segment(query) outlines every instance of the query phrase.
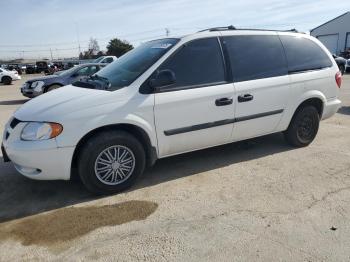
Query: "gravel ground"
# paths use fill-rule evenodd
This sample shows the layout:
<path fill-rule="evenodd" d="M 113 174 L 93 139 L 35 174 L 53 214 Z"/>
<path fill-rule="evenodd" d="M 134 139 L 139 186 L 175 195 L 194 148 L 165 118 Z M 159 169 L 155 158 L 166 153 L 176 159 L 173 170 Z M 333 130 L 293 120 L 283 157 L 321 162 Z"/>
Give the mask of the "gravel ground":
<path fill-rule="evenodd" d="M 291 148 L 285 143 L 280 133 L 161 160 L 141 178 L 135 186 L 127 192 L 110 197 L 96 198 L 85 191 L 80 182 L 48 181 L 34 181 L 24 178 L 16 172 L 10 163 L 4 163 L 0 156 L 0 261 L 37 260 L 64 260 L 68 261 L 95 260 L 107 261 L 111 260 L 126 261 L 144 260 L 149 261 L 186 261 L 190 260 L 209 261 L 350 261 L 350 225 L 348 220 L 350 210 L 350 75 L 345 75 L 341 92 L 343 106 L 335 116 L 321 123 L 318 136 L 309 147 L 300 149 Z M 19 93 L 19 87 L 28 76 L 10 86 L 0 85 L 0 132 L 13 111 L 27 100 Z"/>

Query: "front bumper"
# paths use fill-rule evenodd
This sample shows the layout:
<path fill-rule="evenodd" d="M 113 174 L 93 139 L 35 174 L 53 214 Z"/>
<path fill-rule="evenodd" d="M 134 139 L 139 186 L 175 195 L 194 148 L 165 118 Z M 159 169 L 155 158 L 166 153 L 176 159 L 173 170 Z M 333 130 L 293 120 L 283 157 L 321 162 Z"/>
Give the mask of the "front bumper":
<path fill-rule="evenodd" d="M 5 134 L 9 133 L 6 140 L 6 135 L 4 135 L 3 142 L 4 151 L 5 151 L 8 157 L 13 163 L 17 171 L 28 178 L 40 180 L 70 180 L 71 163 L 74 151 L 74 147 L 66 147 L 60 148 L 58 147 L 55 139 L 39 141 L 24 141 L 20 139 L 20 134 L 25 124 L 22 122 L 12 129 L 8 124 L 5 128 Z"/>
<path fill-rule="evenodd" d="M 21 93 L 25 96 L 29 98 L 33 98 L 38 96 L 44 93 L 43 92 L 42 90 L 38 91 L 37 90 L 24 87 L 21 87 Z"/>

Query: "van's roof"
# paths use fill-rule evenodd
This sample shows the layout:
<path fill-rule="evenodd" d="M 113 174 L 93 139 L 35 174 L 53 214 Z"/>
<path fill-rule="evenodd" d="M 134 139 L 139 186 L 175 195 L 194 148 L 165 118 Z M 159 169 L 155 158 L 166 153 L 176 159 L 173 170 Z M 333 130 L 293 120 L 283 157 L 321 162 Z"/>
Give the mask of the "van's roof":
<path fill-rule="evenodd" d="M 262 35 L 268 35 L 285 34 L 299 36 L 303 36 L 309 39 L 309 35 L 302 32 L 299 32 L 295 29 L 286 30 L 264 29 L 241 28 L 237 28 L 233 26 L 227 26 L 225 27 L 215 27 L 206 29 L 193 33 L 185 35 L 174 37 L 167 37 L 169 38 L 183 40 L 188 40 L 205 37 L 212 36 L 217 36 L 240 35 L 253 35 L 257 34 Z M 154 41 L 168 38 L 160 38 L 158 39 L 154 39 L 150 41 Z"/>
<path fill-rule="evenodd" d="M 202 30 L 198 31 L 200 32 L 204 32 L 209 31 L 209 32 L 218 31 L 228 31 L 233 30 L 250 31 L 266 31 L 283 32 L 291 32 L 298 33 L 298 32 L 295 28 L 287 30 L 283 30 L 267 29 L 262 29 L 244 28 L 237 28 L 232 25 L 228 26 L 222 27 L 215 27 Z"/>

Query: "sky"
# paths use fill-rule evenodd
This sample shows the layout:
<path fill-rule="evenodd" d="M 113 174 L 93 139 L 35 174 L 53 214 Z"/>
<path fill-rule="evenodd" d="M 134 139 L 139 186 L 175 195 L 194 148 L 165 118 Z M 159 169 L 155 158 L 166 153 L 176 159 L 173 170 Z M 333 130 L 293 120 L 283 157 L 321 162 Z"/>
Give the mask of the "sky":
<path fill-rule="evenodd" d="M 116 37 L 126 40 L 136 46 L 145 41 L 166 36 L 166 28 L 169 29 L 169 36 L 179 36 L 195 32 L 201 29 L 212 27 L 232 25 L 245 28 L 286 29 L 296 28 L 300 31 L 307 32 L 311 29 L 350 10 L 350 1 L 308 0 L 286 0 L 282 1 L 272 0 L 250 0 L 238 1 L 216 0 L 137 0 L 130 1 L 122 0 L 0 0 L 0 58 L 4 59 L 17 58 L 52 58 L 57 59 L 65 57 L 76 57 L 79 52 L 79 43 L 82 51 L 87 49 L 90 37 L 97 38 L 101 50 L 105 50 L 109 40 Z"/>

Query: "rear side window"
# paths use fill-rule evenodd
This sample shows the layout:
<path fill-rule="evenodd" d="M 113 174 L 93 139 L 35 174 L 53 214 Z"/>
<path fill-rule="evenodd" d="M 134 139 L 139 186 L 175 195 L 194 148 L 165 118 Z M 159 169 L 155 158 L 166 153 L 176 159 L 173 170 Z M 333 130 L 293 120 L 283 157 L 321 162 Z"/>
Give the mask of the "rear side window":
<path fill-rule="evenodd" d="M 237 82 L 280 76 L 288 74 L 287 64 L 283 48 L 277 35 L 245 35 L 243 36 L 234 36 L 224 37 L 224 43 L 228 52 L 234 81 Z"/>
<path fill-rule="evenodd" d="M 217 38 L 207 38 L 203 39 L 195 40 L 184 45 L 173 55 L 160 66 L 159 70 L 164 70 L 168 69 L 173 71 L 175 73 L 176 81 L 169 89 L 180 87 L 189 87 L 193 86 L 215 84 L 225 82 L 225 72 L 223 59 L 220 46 Z"/>
<path fill-rule="evenodd" d="M 332 62 L 324 51 L 314 42 L 308 39 L 302 37 L 290 36 L 284 36 L 283 34 L 280 38 L 284 47 L 286 55 L 288 62 L 288 68 L 290 73 L 294 73 L 299 72 L 320 69 L 332 66 Z"/>
<path fill-rule="evenodd" d="M 113 62 L 113 58 L 109 57 L 110 58 L 106 58 L 104 61 L 105 63 L 109 63 Z"/>

